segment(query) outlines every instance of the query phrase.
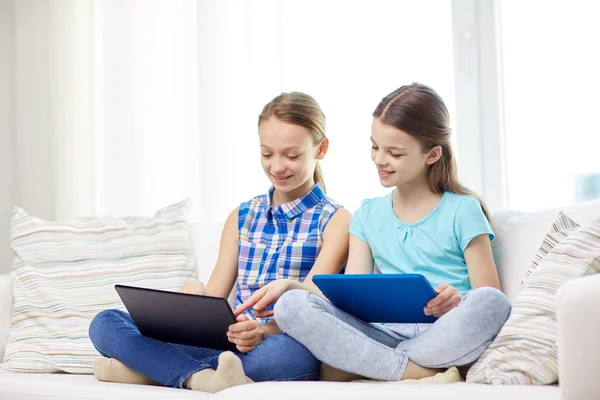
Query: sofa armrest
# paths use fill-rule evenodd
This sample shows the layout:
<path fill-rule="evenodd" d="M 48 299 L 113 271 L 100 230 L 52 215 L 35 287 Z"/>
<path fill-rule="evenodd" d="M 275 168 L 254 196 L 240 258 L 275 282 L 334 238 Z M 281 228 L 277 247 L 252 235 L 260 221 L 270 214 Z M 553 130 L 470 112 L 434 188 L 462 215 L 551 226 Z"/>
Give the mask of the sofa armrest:
<path fill-rule="evenodd" d="M 12 314 L 12 307 L 13 303 L 12 292 L 12 280 L 10 275 L 0 275 L 0 363 L 2 362 L 5 350 L 8 331 Z"/>
<path fill-rule="evenodd" d="M 597 308 L 600 303 L 600 273 L 570 281 L 560 288 L 558 292 L 557 317 L 558 335 L 559 384 L 562 392 L 561 400 L 589 400 L 598 399 L 600 395 L 600 380 L 597 375 L 600 370 L 600 313 Z"/>

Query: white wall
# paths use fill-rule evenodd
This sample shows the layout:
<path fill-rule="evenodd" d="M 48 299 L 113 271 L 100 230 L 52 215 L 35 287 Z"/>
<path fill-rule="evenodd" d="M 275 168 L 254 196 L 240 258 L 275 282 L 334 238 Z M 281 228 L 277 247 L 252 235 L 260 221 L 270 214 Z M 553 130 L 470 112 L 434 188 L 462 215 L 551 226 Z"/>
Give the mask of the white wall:
<path fill-rule="evenodd" d="M 12 252 L 9 246 L 9 224 L 15 191 L 14 168 L 14 110 L 13 101 L 14 89 L 13 85 L 14 73 L 14 0 L 0 0 L 0 274 L 8 273 L 12 262 Z"/>

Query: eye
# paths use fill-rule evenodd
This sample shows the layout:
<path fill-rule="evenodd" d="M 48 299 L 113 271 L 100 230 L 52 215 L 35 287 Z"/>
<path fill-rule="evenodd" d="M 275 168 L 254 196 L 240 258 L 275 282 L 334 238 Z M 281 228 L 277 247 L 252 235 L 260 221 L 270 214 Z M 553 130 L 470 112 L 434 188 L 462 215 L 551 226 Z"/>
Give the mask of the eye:
<path fill-rule="evenodd" d="M 378 147 L 374 145 L 370 146 L 373 148 L 371 149 L 378 150 Z"/>
<path fill-rule="evenodd" d="M 399 154 L 389 153 L 393 156 L 391 157 L 398 158 L 399 158 L 403 156 L 404 155 Z"/>
<path fill-rule="evenodd" d="M 266 154 L 264 153 L 261 155 L 265 158 L 269 158 L 273 155 L 271 154 Z"/>
<path fill-rule="evenodd" d="M 298 159 L 299 155 L 292 156 L 288 155 L 287 157 L 291 160 L 293 160 Z"/>

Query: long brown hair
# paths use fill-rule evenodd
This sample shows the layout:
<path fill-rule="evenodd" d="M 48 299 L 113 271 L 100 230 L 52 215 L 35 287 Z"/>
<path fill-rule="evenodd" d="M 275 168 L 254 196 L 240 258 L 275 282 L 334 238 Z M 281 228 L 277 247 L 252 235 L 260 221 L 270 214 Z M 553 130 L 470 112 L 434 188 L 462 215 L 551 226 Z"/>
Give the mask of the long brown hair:
<path fill-rule="evenodd" d="M 303 127 L 307 129 L 310 133 L 313 144 L 318 145 L 326 138 L 325 132 L 326 120 L 324 113 L 314 98 L 302 92 L 291 92 L 280 94 L 264 106 L 258 120 L 258 127 L 264 121 L 273 117 L 280 121 Z M 320 184 L 325 192 L 326 188 L 321 168 L 317 160 L 313 177 L 315 182 Z"/>
<path fill-rule="evenodd" d="M 478 198 L 486 218 L 490 221 L 490 215 L 484 202 L 475 194 L 460 183 L 458 179 L 455 159 L 450 140 L 451 132 L 449 124 L 450 119 L 448 109 L 439 95 L 431 88 L 425 85 L 417 83 L 412 83 L 401 87 L 383 98 L 373 113 L 373 117 L 379 118 L 382 123 L 390 125 L 407 133 L 419 141 L 423 152 L 427 152 L 436 146 L 440 146 L 442 150 L 441 158 L 428 168 L 428 178 L 430 189 L 435 193 L 442 193 L 447 191 L 463 195 L 470 195 Z"/>

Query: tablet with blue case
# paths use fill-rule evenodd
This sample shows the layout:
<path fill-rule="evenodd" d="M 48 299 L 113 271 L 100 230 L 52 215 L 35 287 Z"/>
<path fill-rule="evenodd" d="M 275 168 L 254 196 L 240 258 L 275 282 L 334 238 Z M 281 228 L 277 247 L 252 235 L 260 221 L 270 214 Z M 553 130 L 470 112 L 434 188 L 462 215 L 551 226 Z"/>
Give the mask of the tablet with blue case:
<path fill-rule="evenodd" d="M 337 274 L 333 275 L 315 275 L 312 281 L 331 302 L 336 307 L 366 322 L 407 323 L 434 323 L 437 318 L 425 315 L 424 308 L 429 300 L 437 295 L 436 291 L 423 275 L 417 274 Z"/>

